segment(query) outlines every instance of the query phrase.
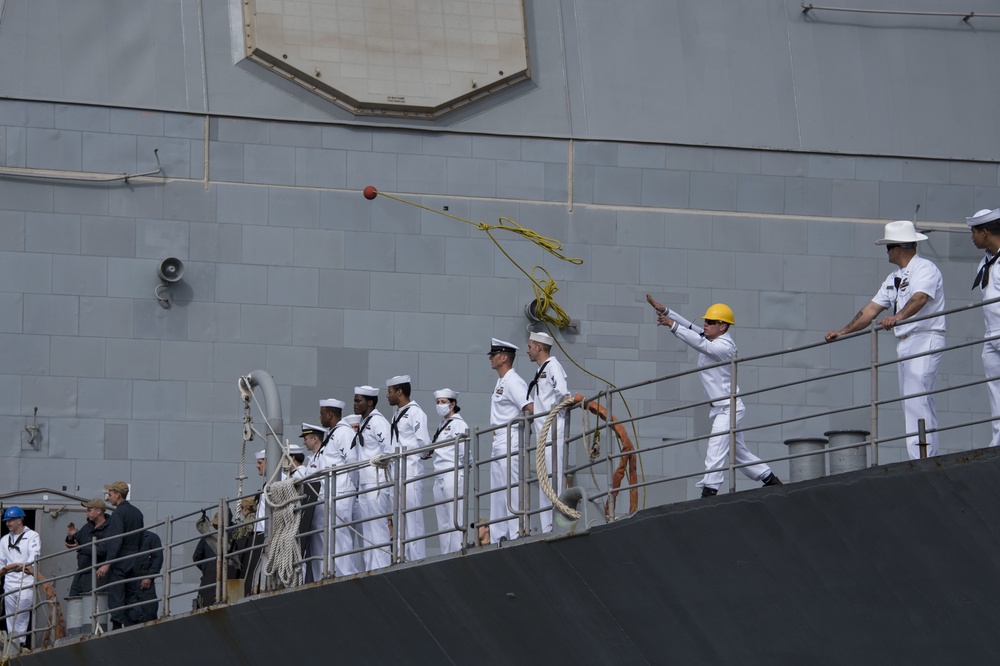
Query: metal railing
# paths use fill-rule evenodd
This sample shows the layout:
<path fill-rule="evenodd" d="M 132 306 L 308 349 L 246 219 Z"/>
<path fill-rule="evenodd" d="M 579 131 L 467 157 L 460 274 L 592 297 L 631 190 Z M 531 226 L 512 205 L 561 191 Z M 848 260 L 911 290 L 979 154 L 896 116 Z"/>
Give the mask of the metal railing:
<path fill-rule="evenodd" d="M 879 374 L 900 363 L 932 353 L 947 354 L 999 339 L 1000 335 L 961 342 L 922 354 L 886 360 L 879 359 L 879 328 L 875 326 L 828 343 L 822 341 L 682 371 L 620 387 L 606 387 L 583 402 L 600 404 L 609 416 L 604 423 L 589 427 L 585 420 L 578 433 L 571 433 L 575 413 L 587 414 L 580 402 L 567 409 L 563 432 L 549 437 L 559 443 L 558 457 L 565 461 L 563 484 L 585 487 L 586 501 L 606 504 L 591 515 L 614 521 L 625 514 L 607 507 L 612 494 L 673 484 L 706 474 L 702 465 L 667 466 L 654 478 L 633 478 L 613 489 L 608 481 L 625 458 L 641 455 L 647 459 L 685 447 L 695 447 L 713 435 L 708 433 L 663 440 L 657 418 L 683 418 L 685 426 L 695 424 L 712 399 L 680 400 L 637 415 L 625 411 L 630 395 L 647 387 L 685 381 L 712 367 L 728 366 L 732 376 L 729 435 L 765 435 L 791 425 L 799 427 L 854 413 L 852 423 L 869 434 L 861 441 L 824 448 L 817 452 L 762 457 L 762 463 L 771 464 L 865 447 L 870 465 L 878 464 L 880 447 L 912 437 L 976 427 L 994 420 L 972 412 L 967 420 L 939 425 L 922 433 L 896 428 L 881 436 L 881 411 L 911 398 L 965 390 L 991 381 L 988 377 L 959 383 L 912 395 L 880 395 Z M 341 570 L 364 571 L 364 555 L 379 551 L 389 554 L 389 567 L 406 562 L 407 545 L 423 540 L 431 552 L 438 536 L 461 534 L 461 553 L 483 546 L 479 530 L 507 519 L 516 519 L 519 537 L 539 533 L 539 515 L 551 509 L 532 506 L 539 485 L 533 462 L 536 450 L 532 424 L 548 414 L 520 417 L 504 425 L 476 429 L 467 435 L 383 457 L 384 479 L 374 487 L 359 489 L 353 480 L 366 461 L 320 471 L 306 480 L 321 483 L 321 492 L 310 502 L 304 492 L 296 512 L 326 508 L 324 524 L 298 531 L 299 552 L 294 566 L 304 568 L 319 560 L 322 579 L 335 578 Z M 91 567 L 33 584 L 32 643 L 51 644 L 56 612 L 47 612 L 54 604 L 38 588 L 82 574 L 91 576 L 89 631 L 99 633 L 109 615 L 148 605 L 150 600 L 133 601 L 118 609 L 107 609 L 98 598 L 115 587 L 151 578 L 160 587 L 156 600 L 161 618 L 192 612 L 180 600 L 204 593 L 211 605 L 234 603 L 245 595 L 278 588 L 276 581 L 257 575 L 258 585 L 249 569 L 254 559 L 267 560 L 270 539 L 254 537 L 259 524 L 269 533 L 274 514 L 270 509 L 264 518 L 241 514 L 239 499 L 222 501 L 144 527 L 161 534 L 163 563 L 159 571 L 122 578 L 119 566 L 113 579 L 99 578 L 97 570 L 105 564 L 120 564 L 149 554 L 125 554 L 109 562 L 100 560 L 105 542 L 93 541 L 59 553 L 43 555 L 34 564 L 36 572 L 44 573 L 56 558 L 73 557 L 79 549 L 90 548 Z M 750 410 L 784 391 L 807 391 L 810 385 L 853 377 L 859 386 L 870 385 L 869 399 L 837 405 L 800 405 L 809 413 L 762 420 L 736 427 L 736 401 L 747 400 Z M 864 338 L 870 338 L 868 363 L 809 376 L 808 365 L 800 368 L 804 377 L 754 387 L 752 368 L 787 368 L 767 363 Z M 450 498 L 429 500 L 425 490 L 418 506 L 407 505 L 407 488 L 448 475 L 457 492 Z M 634 430 L 656 428 L 656 444 L 648 431 L 641 452 L 614 450 L 615 424 Z M 360 516 L 354 508 L 367 493 L 387 493 L 393 498 L 384 512 Z M 426 519 L 422 534 L 408 536 L 407 526 L 419 512 L 429 518 L 440 506 L 451 506 L 443 525 Z M 447 471 L 430 469 L 423 459 L 447 447 L 455 448 L 456 465 Z M 365 535 L 365 523 L 392 521 L 388 541 L 372 543 Z M 492 463 L 506 461 L 507 482 L 495 490 L 487 481 Z M 508 516 L 490 520 L 486 500 L 500 491 Z M 737 464 L 733 446 L 724 472 L 728 475 L 730 493 L 736 490 L 736 471 L 752 463 Z M 194 519 L 217 514 L 217 524 L 191 536 Z M 980 307 L 1000 301 L 996 299 L 947 311 L 938 316 L 978 313 Z M 190 554 L 191 544 L 203 540 L 213 545 L 208 554 L 195 561 Z M 321 533 L 323 552 L 302 554 L 301 545 Z M 337 550 L 337 530 L 349 531 L 351 549 Z M 505 452 L 493 454 L 492 443 L 496 433 L 506 444 Z M 409 477 L 407 461 L 416 456 L 421 473 Z M 190 570 L 215 573 L 195 585 Z M 745 376 L 749 388 L 737 394 L 736 385 Z M 230 506 L 237 506 L 236 521 L 229 521 Z M 602 440 L 599 454 L 593 455 L 596 436 Z M 515 437 L 521 443 L 517 451 L 511 447 Z"/>

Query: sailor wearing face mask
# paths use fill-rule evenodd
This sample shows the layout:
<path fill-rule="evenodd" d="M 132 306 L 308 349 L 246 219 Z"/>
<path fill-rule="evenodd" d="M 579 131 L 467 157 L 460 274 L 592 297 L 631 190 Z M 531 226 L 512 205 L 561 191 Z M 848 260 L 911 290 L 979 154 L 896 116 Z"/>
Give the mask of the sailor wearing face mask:
<path fill-rule="evenodd" d="M 433 467 L 438 473 L 434 480 L 433 495 L 435 503 L 446 502 L 435 507 L 438 530 L 451 530 L 438 536 L 442 554 L 458 552 L 461 548 L 464 531 L 457 528 L 456 523 L 464 527 L 465 519 L 463 496 L 464 490 L 465 442 L 459 442 L 453 445 L 442 446 L 433 451 Z M 459 413 L 460 409 L 457 403 L 458 392 L 445 388 L 434 392 L 436 403 L 435 408 L 442 420 L 433 437 L 433 442 L 444 442 L 469 433 L 469 426 Z"/>

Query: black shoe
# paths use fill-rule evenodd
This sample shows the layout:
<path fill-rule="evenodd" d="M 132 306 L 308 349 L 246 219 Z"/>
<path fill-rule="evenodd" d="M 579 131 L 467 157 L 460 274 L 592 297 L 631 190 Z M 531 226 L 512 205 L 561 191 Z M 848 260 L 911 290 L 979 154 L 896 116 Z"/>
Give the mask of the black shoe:
<path fill-rule="evenodd" d="M 501 536 L 498 541 L 497 544 L 497 549 L 501 548 L 504 543 L 505 542 L 509 539 L 505 536 Z"/>
<path fill-rule="evenodd" d="M 706 486 L 702 488 L 701 497 L 703 498 L 716 496 L 718 493 L 718 489 Z"/>
<path fill-rule="evenodd" d="M 769 472 L 767 476 L 762 479 L 763 486 L 775 486 L 784 485 L 781 481 L 773 472 Z"/>

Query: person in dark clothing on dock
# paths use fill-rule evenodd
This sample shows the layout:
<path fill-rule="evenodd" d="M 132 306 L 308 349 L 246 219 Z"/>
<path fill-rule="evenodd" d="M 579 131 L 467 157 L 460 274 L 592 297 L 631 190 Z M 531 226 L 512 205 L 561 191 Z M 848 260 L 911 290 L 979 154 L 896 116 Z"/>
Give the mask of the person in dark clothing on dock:
<path fill-rule="evenodd" d="M 96 548 L 96 563 L 105 562 L 106 556 L 106 542 L 100 541 L 106 537 L 106 530 L 110 523 L 105 502 L 99 498 L 95 498 L 89 501 L 80 504 L 87 509 L 87 519 L 84 525 L 78 531 L 73 523 L 68 526 L 65 542 L 67 548 L 83 546 L 76 551 L 78 573 L 74 576 L 69 593 L 70 597 L 81 596 L 90 593 L 92 588 L 92 559 L 95 546 L 90 545 L 90 541 L 97 541 Z"/>
<path fill-rule="evenodd" d="M 113 629 L 139 623 L 139 612 L 136 607 L 126 608 L 121 607 L 138 602 L 139 580 L 129 580 L 137 575 L 138 560 L 135 556 L 139 551 L 142 539 L 143 517 L 142 512 L 127 501 L 129 486 L 124 480 L 105 485 L 108 498 L 115 510 L 111 516 L 106 533 L 108 540 L 106 558 L 107 562 L 97 570 L 98 585 L 113 583 L 107 587 L 109 607 Z M 121 561 L 113 562 L 118 557 L 127 557 Z"/>
<path fill-rule="evenodd" d="M 137 601 L 145 601 L 149 602 L 137 607 L 137 622 L 146 622 L 157 619 L 158 615 L 159 599 L 157 595 L 155 580 L 163 567 L 164 555 L 161 539 L 156 533 L 146 530 L 142 535 L 136 574 L 144 577 L 139 582 L 137 594 Z"/>

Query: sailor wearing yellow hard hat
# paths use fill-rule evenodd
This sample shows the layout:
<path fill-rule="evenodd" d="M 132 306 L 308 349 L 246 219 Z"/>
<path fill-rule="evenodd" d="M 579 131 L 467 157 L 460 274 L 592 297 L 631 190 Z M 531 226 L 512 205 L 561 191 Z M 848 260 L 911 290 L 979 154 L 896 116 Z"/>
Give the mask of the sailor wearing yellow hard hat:
<path fill-rule="evenodd" d="M 737 353 L 737 347 L 729 333 L 729 328 L 735 324 L 735 317 L 731 307 L 720 303 L 711 305 L 703 316 L 704 328 L 697 326 L 679 314 L 663 306 L 647 294 L 647 300 L 657 312 L 658 325 L 668 326 L 674 335 L 699 352 L 698 367 L 709 366 L 733 359 Z M 729 457 L 731 408 L 731 370 L 729 364 L 705 369 L 698 374 L 707 398 L 712 400 L 710 413 L 711 432 L 705 460 L 706 474 L 696 485 L 702 488 L 701 497 L 715 496 L 724 479 L 722 471 Z M 747 449 L 742 431 L 737 432 L 735 438 L 736 463 L 748 465 L 739 468 L 745 475 L 766 485 L 782 485 L 773 470 Z M 744 402 L 736 397 L 736 429 L 740 427 L 745 411 Z M 739 395 L 739 387 L 734 392 Z"/>

